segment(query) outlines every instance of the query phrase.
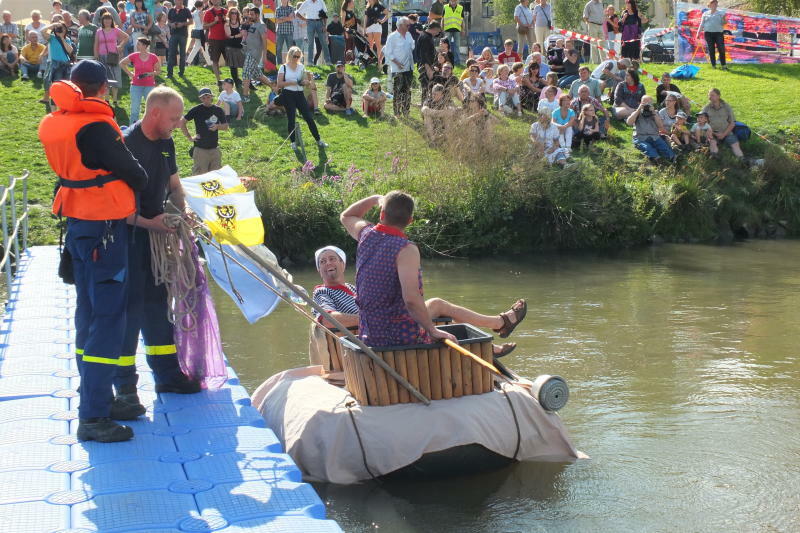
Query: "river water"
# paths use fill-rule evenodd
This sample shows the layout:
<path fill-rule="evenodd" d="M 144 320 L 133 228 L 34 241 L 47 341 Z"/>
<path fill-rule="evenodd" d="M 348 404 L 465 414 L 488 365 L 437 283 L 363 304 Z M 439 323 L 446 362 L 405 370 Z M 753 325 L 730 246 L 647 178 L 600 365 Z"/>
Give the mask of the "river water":
<path fill-rule="evenodd" d="M 347 531 L 413 532 L 662 531 L 800 532 L 800 352 L 796 327 L 800 321 L 800 242 L 757 241 L 726 247 L 671 245 L 615 254 L 548 255 L 517 259 L 425 261 L 426 296 L 439 296 L 488 314 L 503 311 L 519 296 L 529 299 L 528 316 L 511 337 L 520 345 L 504 362 L 521 375 L 560 374 L 571 386 L 570 403 L 560 413 L 577 447 L 592 457 L 572 464 L 520 463 L 490 474 L 428 483 L 365 484 L 351 487 L 316 485 L 330 515 Z M 307 362 L 307 322 L 284 304 L 256 325 L 247 325 L 227 297 L 215 290 L 226 353 L 250 392 L 269 375 Z M 296 271 L 295 278 L 309 288 L 319 282 L 315 271 Z"/>

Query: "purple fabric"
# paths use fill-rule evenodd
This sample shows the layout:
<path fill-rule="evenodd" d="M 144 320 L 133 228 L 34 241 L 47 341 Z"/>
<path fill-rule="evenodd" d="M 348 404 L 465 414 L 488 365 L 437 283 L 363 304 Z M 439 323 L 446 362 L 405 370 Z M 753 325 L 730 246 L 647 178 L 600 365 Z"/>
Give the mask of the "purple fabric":
<path fill-rule="evenodd" d="M 402 296 L 402 291 L 396 265 L 397 254 L 410 242 L 401 232 L 386 233 L 385 226 L 368 226 L 361 232 L 357 250 L 356 273 L 356 302 L 359 308 L 359 336 L 368 346 L 399 346 L 428 343 L 432 340 L 416 321 L 409 314 Z M 419 272 L 419 289 L 422 294 L 422 276 Z"/>
<path fill-rule="evenodd" d="M 193 307 L 193 313 L 185 315 L 179 324 L 175 324 L 175 338 L 180 368 L 188 377 L 199 380 L 206 389 L 218 389 L 227 381 L 226 365 L 222 348 L 217 317 L 204 271 L 200 263 L 197 245 L 193 243 L 191 252 L 196 271 L 195 286 L 185 300 L 178 302 L 176 312 L 179 316 Z"/>

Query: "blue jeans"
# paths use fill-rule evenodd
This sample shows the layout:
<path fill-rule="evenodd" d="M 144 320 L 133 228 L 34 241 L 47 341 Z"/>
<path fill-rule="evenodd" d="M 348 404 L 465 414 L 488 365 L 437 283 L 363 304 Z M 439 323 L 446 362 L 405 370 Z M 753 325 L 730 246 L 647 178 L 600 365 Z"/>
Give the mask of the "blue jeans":
<path fill-rule="evenodd" d="M 672 161 L 675 157 L 674 152 L 663 138 L 659 137 L 648 137 L 643 139 L 634 139 L 634 146 L 648 157 L 653 159 L 661 157 Z"/>
<path fill-rule="evenodd" d="M 460 56 L 461 36 L 461 32 L 445 32 L 445 35 L 450 43 L 450 49 L 453 55 L 455 65 L 461 65 Z"/>
<path fill-rule="evenodd" d="M 186 64 L 186 57 L 187 35 L 178 35 L 172 34 L 169 40 L 167 68 L 167 75 L 170 76 L 173 74 L 173 69 L 177 62 L 177 56 L 180 55 L 179 72 L 183 76 Z"/>
<path fill-rule="evenodd" d="M 577 75 L 569 75 L 562 78 L 558 81 L 558 87 L 562 89 L 567 89 L 571 86 L 572 82 L 578 79 L 580 77 Z"/>
<path fill-rule="evenodd" d="M 22 63 L 20 65 L 20 69 L 23 77 L 32 78 L 36 77 L 40 69 L 40 64 Z"/>
<path fill-rule="evenodd" d="M 326 64 L 330 65 L 331 63 L 330 53 L 327 44 L 327 39 L 324 30 L 324 26 L 322 20 L 308 20 L 307 25 L 308 50 L 306 56 L 306 64 L 310 65 L 313 64 L 315 38 L 318 38 L 322 46 L 324 57 Z"/>
<path fill-rule="evenodd" d="M 292 34 L 277 34 L 276 51 L 276 56 L 277 64 L 283 64 L 285 61 L 285 55 L 288 51 L 289 48 L 295 45 L 294 39 Z"/>
<path fill-rule="evenodd" d="M 131 102 L 129 123 L 132 125 L 139 120 L 139 115 L 142 99 L 146 99 L 149 93 L 153 90 L 154 86 L 146 86 L 130 85 L 130 92 Z"/>

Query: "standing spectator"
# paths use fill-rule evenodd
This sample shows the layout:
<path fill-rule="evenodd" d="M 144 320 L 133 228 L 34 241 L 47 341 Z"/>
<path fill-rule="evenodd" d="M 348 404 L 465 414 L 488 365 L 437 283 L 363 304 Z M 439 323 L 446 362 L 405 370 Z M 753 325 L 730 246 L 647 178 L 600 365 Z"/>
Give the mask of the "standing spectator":
<path fill-rule="evenodd" d="M 12 22 L 12 13 L 6 10 L 2 12 L 2 24 L 0 24 L 0 34 L 5 34 L 10 35 L 15 46 L 20 41 L 19 30 L 19 26 Z M 23 38 L 27 39 L 28 35 L 27 31 Z"/>
<path fill-rule="evenodd" d="M 514 9 L 514 21 L 517 26 L 517 48 L 522 56 L 525 49 L 525 43 L 528 43 L 528 53 L 533 52 L 533 43 L 537 41 L 533 29 L 533 12 L 530 7 L 530 0 L 520 0 Z"/>
<path fill-rule="evenodd" d="M 583 12 L 583 20 L 586 25 L 588 35 L 598 40 L 590 44 L 590 62 L 597 64 L 601 60 L 598 48 L 595 46 L 603 36 L 602 27 L 605 21 L 605 16 L 603 4 L 600 0 L 589 0 L 585 5 Z"/>
<path fill-rule="evenodd" d="M 667 133 L 659 116 L 655 111 L 651 95 L 642 96 L 640 105 L 633 111 L 627 119 L 627 124 L 634 127 L 633 138 L 633 143 L 635 147 L 648 157 L 651 162 L 657 162 L 662 158 L 671 162 L 675 160 L 675 154 L 661 135 Z"/>
<path fill-rule="evenodd" d="M 74 43 L 78 43 L 78 35 L 80 27 L 77 23 L 73 20 L 72 15 L 69 11 L 61 11 L 62 21 L 67 29 L 67 37 Z"/>
<path fill-rule="evenodd" d="M 647 22 L 646 17 L 641 17 L 636 4 L 636 0 L 625 0 L 625 9 L 620 20 L 622 45 L 621 50 L 621 54 L 623 57 L 638 61 L 641 54 L 641 45 L 642 25 Z"/>
<path fill-rule="evenodd" d="M 330 112 L 337 112 L 344 111 L 347 116 L 353 114 L 352 104 L 353 78 L 345 72 L 345 67 L 344 62 L 339 61 L 336 65 L 335 72 L 329 74 L 326 81 L 326 99 L 323 107 Z"/>
<path fill-rule="evenodd" d="M 614 96 L 614 103 L 613 112 L 615 117 L 619 120 L 625 120 L 638 108 L 645 94 L 645 87 L 640 83 L 638 71 L 633 68 L 629 68 L 626 72 L 625 82 L 617 84 Z"/>
<path fill-rule="evenodd" d="M 621 34 L 619 24 L 619 17 L 616 13 L 613 5 L 608 5 L 605 10 L 605 16 L 603 26 L 603 33 L 606 40 L 606 48 L 608 49 L 610 58 L 610 52 L 613 51 L 618 55 L 620 51 L 620 45 L 619 41 Z"/>
<path fill-rule="evenodd" d="M 37 76 L 43 72 L 41 63 L 46 47 L 38 41 L 38 32 L 32 31 L 28 36 L 29 43 L 24 46 L 20 52 L 20 66 L 23 82 Z"/>
<path fill-rule="evenodd" d="M 571 149 L 573 134 L 573 129 L 576 125 L 576 120 L 577 116 L 570 106 L 571 102 L 571 98 L 566 94 L 562 94 L 559 100 L 559 108 L 553 111 L 552 115 L 552 119 L 559 131 L 559 142 L 562 147 L 567 150 L 568 155 Z"/>
<path fill-rule="evenodd" d="M 243 110 L 242 99 L 239 93 L 235 89 L 233 78 L 227 78 L 223 80 L 223 91 L 219 94 L 216 105 L 223 109 L 226 119 L 229 124 L 233 121 L 241 120 L 243 116 Z"/>
<path fill-rule="evenodd" d="M 78 18 L 81 27 L 78 32 L 77 51 L 77 57 L 79 60 L 84 59 L 94 58 L 94 45 L 95 37 L 98 27 L 91 23 L 91 16 L 88 10 L 83 9 L 78 14 Z"/>
<path fill-rule="evenodd" d="M 125 26 L 127 22 L 127 18 L 128 10 L 124 8 L 126 8 L 126 2 L 120 0 L 117 4 L 117 10 L 120 17 L 122 23 L 122 27 L 126 27 Z M 132 8 L 132 1 L 131 6 Z"/>
<path fill-rule="evenodd" d="M 571 83 L 569 93 L 570 97 L 573 98 L 577 97 L 579 89 L 584 86 L 588 87 L 593 98 L 601 98 L 602 92 L 600 85 L 600 81 L 594 78 L 590 77 L 591 72 L 588 67 L 582 65 L 579 69 L 579 78 Z"/>
<path fill-rule="evenodd" d="M 276 57 L 281 58 L 289 48 L 294 45 L 294 33 L 293 20 L 295 19 L 294 8 L 289 4 L 289 0 L 281 0 L 281 4 L 276 11 L 276 35 L 277 39 L 276 48 Z"/>
<path fill-rule="evenodd" d="M 95 26 L 102 27 L 101 20 L 104 13 L 110 14 L 115 25 L 115 27 L 119 27 L 122 25 L 122 21 L 118 13 L 109 0 L 103 0 L 98 8 L 94 11 L 93 23 Z"/>
<path fill-rule="evenodd" d="M 118 106 L 119 91 L 119 87 L 121 83 L 121 70 L 119 64 L 120 58 L 127 42 L 129 38 L 127 34 L 115 26 L 115 23 L 111 14 L 105 13 L 100 20 L 101 26 L 95 34 L 94 50 L 94 54 L 106 68 L 108 80 L 116 83 L 111 88 L 111 92 L 114 106 Z"/>
<path fill-rule="evenodd" d="M 146 101 L 147 97 L 156 85 L 155 77 L 161 73 L 162 63 L 158 56 L 149 52 L 151 41 L 145 37 L 138 37 L 136 45 L 136 52 L 122 59 L 119 66 L 130 77 L 130 96 L 131 100 L 129 120 L 131 126 L 139 120 L 140 109 L 142 100 Z M 129 64 L 134 66 L 134 73 L 128 68 Z"/>
<path fill-rule="evenodd" d="M 278 76 L 276 85 L 278 89 L 282 89 L 281 99 L 287 112 L 287 125 L 293 151 L 297 149 L 295 132 L 296 126 L 296 111 L 299 111 L 307 124 L 312 135 L 322 149 L 328 146 L 326 142 L 322 141 L 312 114 L 308 107 L 308 103 L 303 92 L 303 87 L 307 82 L 306 72 L 302 62 L 302 52 L 296 45 L 288 51 L 285 63 L 278 71 Z"/>
<path fill-rule="evenodd" d="M 421 95 L 422 103 L 427 100 L 430 83 L 434 75 L 434 67 L 436 60 L 436 49 L 434 39 L 440 32 L 441 28 L 438 21 L 432 21 L 420 36 L 417 42 L 417 57 Z"/>
<path fill-rule="evenodd" d="M 590 144 L 600 139 L 601 133 L 599 119 L 597 118 L 595 109 L 592 104 L 586 104 L 582 107 L 576 126 L 577 132 L 575 138 L 575 148 L 579 150 L 583 142 L 588 149 Z"/>
<path fill-rule="evenodd" d="M 60 0 L 53 0 L 51 4 L 53 9 L 50 15 L 50 19 L 52 20 L 56 15 L 62 15 L 63 13 L 63 5 Z"/>
<path fill-rule="evenodd" d="M 19 67 L 20 59 L 19 51 L 15 45 L 12 42 L 11 36 L 7 34 L 0 34 L 0 72 L 10 75 L 12 78 L 16 78 Z"/>
<path fill-rule="evenodd" d="M 369 43 L 369 47 L 376 51 L 379 66 L 383 64 L 383 55 L 381 42 L 382 30 L 382 24 L 389 18 L 389 10 L 377 0 L 368 0 L 364 14 L 364 22 L 365 32 Z"/>
<path fill-rule="evenodd" d="M 428 15 L 428 23 L 436 22 L 441 26 L 443 23 L 442 18 L 443 20 L 444 10 L 445 4 L 440 0 L 434 0 L 431 5 Z"/>
<path fill-rule="evenodd" d="M 660 84 L 656 88 L 656 96 L 657 106 L 661 106 L 665 100 L 666 96 L 671 93 L 675 95 L 679 102 L 682 109 L 688 113 L 691 105 L 688 99 L 682 95 L 680 89 L 675 85 L 671 83 L 671 76 L 669 72 L 664 72 L 662 75 Z"/>
<path fill-rule="evenodd" d="M 186 64 L 186 51 L 188 36 L 188 27 L 191 23 L 192 19 L 192 15 L 188 8 L 185 7 L 184 0 L 176 0 L 175 7 L 169 9 L 167 16 L 170 29 L 170 35 L 168 47 L 167 64 L 167 77 L 172 77 L 173 73 L 173 68 L 177 64 L 179 68 L 179 75 L 183 78 Z M 180 58 L 178 64 L 178 55 Z"/>
<path fill-rule="evenodd" d="M 189 64 L 193 64 L 198 53 L 202 53 L 206 66 L 211 66 L 212 62 L 209 54 L 206 48 L 206 32 L 203 28 L 203 16 L 204 12 L 203 8 L 204 4 L 203 0 L 196 0 L 192 12 L 193 28 L 191 32 L 191 36 L 192 40 L 190 46 L 191 49 L 185 61 Z"/>
<path fill-rule="evenodd" d="M 690 132 L 695 143 L 700 146 L 708 145 L 712 157 L 718 157 L 718 147 L 716 139 L 713 134 L 713 130 L 708 122 L 708 114 L 702 110 L 696 116 L 696 122 L 692 127 Z"/>
<path fill-rule="evenodd" d="M 208 31 L 208 48 L 212 63 L 212 67 L 219 89 L 222 85 L 220 79 L 219 59 L 225 53 L 226 38 L 225 28 L 227 9 L 219 7 L 219 0 L 211 0 L 211 7 L 203 13 L 203 28 Z"/>
<path fill-rule="evenodd" d="M 738 137 L 733 132 L 735 125 L 735 118 L 734 113 L 730 105 L 722 99 L 720 90 L 716 88 L 712 88 L 708 94 L 709 103 L 704 106 L 702 110 L 708 117 L 708 121 L 712 129 L 713 135 L 719 144 L 721 142 L 729 146 L 737 158 L 742 159 L 744 155 L 741 148 Z"/>
<path fill-rule="evenodd" d="M 370 81 L 369 88 L 362 94 L 362 107 L 365 114 L 371 116 L 382 117 L 387 95 L 382 91 L 379 78 L 373 77 Z"/>
<path fill-rule="evenodd" d="M 410 21 L 407 17 L 401 17 L 397 22 L 397 29 L 388 36 L 384 51 L 389 67 L 389 74 L 392 78 L 394 95 L 393 106 L 395 116 L 407 116 L 410 110 L 411 98 L 411 87 L 413 79 L 413 54 L 415 45 L 409 31 Z"/>
<path fill-rule="evenodd" d="M 540 45 L 542 51 L 546 51 L 547 47 L 547 39 L 550 32 L 554 29 L 552 7 L 546 0 L 541 0 L 535 4 L 532 10 L 534 21 L 534 28 L 536 40 Z"/>
<path fill-rule="evenodd" d="M 359 22 L 354 7 L 354 0 L 343 0 L 340 9 L 340 17 L 344 27 L 345 47 L 345 55 L 354 49 L 354 42 L 350 30 L 357 31 Z"/>
<path fill-rule="evenodd" d="M 242 86 L 243 96 L 242 101 L 246 103 L 250 101 L 250 85 L 258 80 L 268 86 L 270 85 L 268 78 L 263 74 L 261 60 L 265 45 L 266 31 L 266 26 L 260 22 L 260 13 L 257 8 L 253 8 L 244 12 L 247 23 L 242 26 L 244 36 L 242 40 L 245 54 L 243 73 L 243 82 Z"/>
<path fill-rule="evenodd" d="M 130 22 L 131 38 L 137 41 L 139 37 L 148 37 L 154 24 L 154 20 L 145 7 L 144 0 L 134 0 L 134 10 L 130 15 Z"/>
<path fill-rule="evenodd" d="M 522 60 L 520 56 L 517 52 L 513 50 L 514 43 L 512 39 L 507 39 L 504 43 L 504 51 L 499 54 L 497 59 L 499 65 L 512 65 L 517 62 L 521 62 Z"/>
<path fill-rule="evenodd" d="M 344 28 L 339 13 L 334 13 L 332 16 L 332 21 L 327 25 L 328 45 L 331 53 L 332 61 L 341 61 L 345 59 L 345 49 Z"/>
<path fill-rule="evenodd" d="M 155 48 L 157 56 L 164 58 L 165 63 L 169 44 L 171 36 L 171 31 L 167 21 L 167 12 L 160 10 L 156 16 L 156 23 L 150 33 L 153 39 L 156 39 L 156 44 Z"/>
<path fill-rule="evenodd" d="M 31 15 L 32 22 L 28 24 L 25 28 L 25 34 L 27 35 L 31 31 L 35 31 L 38 35 L 40 42 L 47 42 L 42 32 L 45 26 L 45 24 L 41 22 L 41 12 L 38 10 L 33 10 L 30 15 Z"/>
<path fill-rule="evenodd" d="M 444 12 L 442 25 L 443 31 L 447 34 L 453 56 L 452 60 L 454 65 L 462 65 L 460 57 L 461 39 L 464 29 L 464 7 L 458 3 L 458 0 L 449 0 L 448 4 L 444 6 Z"/>
<path fill-rule="evenodd" d="M 557 164 L 563 167 L 566 163 L 569 156 L 569 152 L 559 144 L 559 130 L 552 122 L 552 115 L 540 112 L 536 122 L 531 125 L 530 132 L 530 137 L 533 144 L 534 152 L 539 154 L 547 160 L 549 164 Z"/>
<path fill-rule="evenodd" d="M 498 71 L 498 75 L 493 84 L 499 107 L 505 114 L 511 114 L 516 108 L 517 116 L 522 116 L 518 85 L 510 76 L 510 67 L 504 64 L 499 67 Z M 508 104 L 513 104 L 514 109 Z"/>
<path fill-rule="evenodd" d="M 221 168 L 222 164 L 222 159 L 218 141 L 218 131 L 226 131 L 229 127 L 223 109 L 213 104 L 213 92 L 208 88 L 202 88 L 198 93 L 201 103 L 190 109 L 186 115 L 181 119 L 180 126 L 184 136 L 194 145 L 190 151 L 193 161 L 192 175 L 197 175 Z M 188 121 L 193 121 L 195 126 L 195 136 L 190 135 L 187 125 Z"/>
<path fill-rule="evenodd" d="M 303 50 L 307 50 L 307 22 L 296 15 L 298 11 L 302 6 L 304 2 L 300 1 L 295 5 L 295 9 L 293 23 L 293 29 L 294 45 L 297 46 Z M 282 58 L 288 56 L 288 51 L 287 54 L 280 57 Z"/>
<path fill-rule="evenodd" d="M 314 56 L 314 51 L 315 39 L 319 39 L 319 42 L 323 50 L 324 57 L 326 64 L 331 65 L 330 51 L 327 46 L 326 30 L 323 19 L 327 19 L 327 11 L 324 0 L 305 0 L 296 10 L 296 16 L 306 22 L 307 34 L 306 32 L 308 50 L 307 54 L 310 62 Z"/>
<path fill-rule="evenodd" d="M 598 118 L 600 138 L 606 138 L 609 126 L 608 113 L 601 103 L 599 99 L 593 98 L 590 93 L 589 88 L 584 86 L 579 89 L 577 97 L 572 101 L 571 106 L 577 117 L 586 105 L 591 105 L 594 109 L 594 116 Z"/>
<path fill-rule="evenodd" d="M 46 26 L 42 26 L 41 32 L 47 45 L 47 50 L 46 52 L 49 62 L 47 74 L 44 80 L 44 96 L 40 103 L 50 104 L 49 92 L 51 84 L 60 80 L 69 79 L 71 67 L 71 61 L 70 56 L 73 51 L 73 45 L 66 36 L 66 30 L 62 23 L 57 22 Z"/>
<path fill-rule="evenodd" d="M 231 8 L 228 12 L 228 20 L 224 27 L 225 34 L 227 39 L 226 43 L 225 60 L 230 70 L 231 76 L 237 87 L 241 87 L 241 80 L 237 71 L 244 66 L 244 54 L 242 40 L 243 36 L 241 25 L 241 14 L 237 8 Z"/>
<path fill-rule="evenodd" d="M 712 68 L 716 68 L 716 52 L 719 51 L 719 60 L 723 70 L 727 70 L 725 52 L 724 34 L 723 33 L 725 21 L 724 14 L 717 10 L 718 4 L 718 0 L 711 0 L 707 3 L 709 10 L 703 12 L 699 26 L 695 38 L 696 42 L 699 38 L 700 32 L 703 31 Z"/>

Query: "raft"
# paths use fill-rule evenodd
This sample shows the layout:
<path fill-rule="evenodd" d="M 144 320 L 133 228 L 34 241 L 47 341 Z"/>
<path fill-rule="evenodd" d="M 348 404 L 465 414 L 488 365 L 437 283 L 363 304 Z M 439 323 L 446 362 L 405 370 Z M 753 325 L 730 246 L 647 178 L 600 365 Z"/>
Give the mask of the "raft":
<path fill-rule="evenodd" d="M 424 479 L 464 475 L 500 468 L 516 461 L 544 461 L 569 462 L 586 456 L 575 448 L 558 414 L 543 407 L 542 403 L 558 409 L 566 400 L 566 385 L 561 378 L 545 376 L 535 382 L 520 378 L 495 361 L 509 379 L 500 379 L 481 366 L 442 344 L 379 348 L 373 351 L 431 400 L 430 406 L 419 402 L 354 345 L 341 338 L 329 344 L 331 352 L 309 353 L 314 365 L 285 371 L 269 378 L 253 394 L 252 401 L 301 470 L 306 480 L 350 484 L 383 477 Z M 469 325 L 453 324 L 442 328 L 454 333 L 462 346 L 484 360 L 492 361 L 491 349 L 492 337 Z M 330 362 L 341 362 L 342 371 L 331 370 Z"/>

